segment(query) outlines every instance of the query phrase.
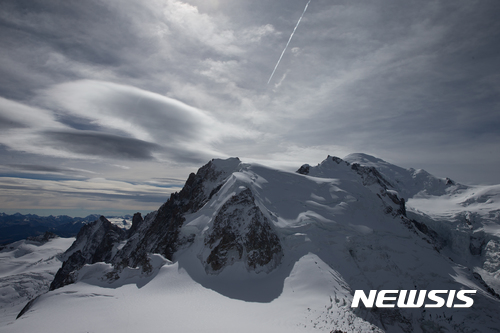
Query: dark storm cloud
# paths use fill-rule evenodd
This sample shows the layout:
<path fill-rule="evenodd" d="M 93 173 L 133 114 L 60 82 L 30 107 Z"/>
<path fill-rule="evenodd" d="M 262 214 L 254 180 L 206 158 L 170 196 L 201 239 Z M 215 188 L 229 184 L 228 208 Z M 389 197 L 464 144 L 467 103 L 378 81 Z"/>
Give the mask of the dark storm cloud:
<path fill-rule="evenodd" d="M 123 137 L 92 131 L 80 131 L 76 132 L 62 131 L 46 131 L 43 135 L 48 144 L 69 152 L 99 157 L 125 159 L 134 159 L 149 160 L 154 159 L 153 153 L 161 149 L 161 147 L 153 143 L 148 142 L 132 138 Z"/>

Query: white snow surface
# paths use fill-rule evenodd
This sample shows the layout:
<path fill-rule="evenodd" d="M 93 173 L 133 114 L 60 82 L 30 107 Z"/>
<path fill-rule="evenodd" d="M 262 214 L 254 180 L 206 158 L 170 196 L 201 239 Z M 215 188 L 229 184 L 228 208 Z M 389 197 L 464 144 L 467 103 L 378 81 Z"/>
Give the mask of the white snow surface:
<path fill-rule="evenodd" d="M 51 282 L 62 263 L 58 256 L 64 252 L 74 241 L 74 238 L 55 238 L 46 243 L 42 244 L 37 242 L 24 240 L 18 241 L 8 245 L 0 251 L 0 328 L 7 323 L 14 321 L 17 315 L 22 309 L 28 301 L 47 291 Z"/>
<path fill-rule="evenodd" d="M 228 175 L 221 189 L 197 212 L 187 216 L 180 235 L 195 235 L 194 242 L 178 251 L 171 262 L 156 254 L 150 256 L 155 270 L 147 276 L 139 269 L 125 269 L 118 280 L 111 283 L 102 278 L 112 267 L 103 263 L 88 265 L 78 272 L 78 282 L 44 294 L 36 300 L 30 310 L 16 321 L 13 310 L 5 311 L 0 318 L 1 332 L 210 332 L 329 332 L 336 330 L 347 332 L 498 332 L 500 328 L 500 303 L 472 273 L 479 273 L 488 285 L 500 294 L 500 245 L 499 236 L 500 186 L 469 187 L 436 178 L 422 170 L 404 169 L 365 154 L 351 154 L 340 163 L 329 158 L 310 170 L 309 176 L 287 172 L 255 164 L 244 164 L 235 159 L 217 160 L 214 164 Z M 279 266 L 270 272 L 249 272 L 243 263 L 237 260 L 215 275 L 207 274 L 204 268 L 205 250 L 204 237 L 218 211 L 231 197 L 246 189 L 251 189 L 257 206 L 272 224 L 281 241 L 284 256 Z M 353 291 L 360 290 L 449 290 L 472 289 L 479 290 L 470 309 L 439 308 L 372 311 L 350 308 Z M 387 207 L 399 208 L 387 198 L 389 194 L 407 199 L 408 217 L 425 223 L 439 234 L 440 248 L 426 235 L 412 226 L 408 219 L 387 212 Z M 350 168 L 352 163 L 375 167 L 392 186 L 385 190 L 377 184 L 363 185 L 359 175 Z M 29 271 L 29 263 L 16 267 L 14 250 L 2 260 L 1 273 L 10 276 Z M 476 244 L 481 250 L 479 254 L 470 253 Z"/>
<path fill-rule="evenodd" d="M 218 332 L 222 331 L 253 332 L 316 332 L 330 327 L 340 317 L 342 322 L 335 324 L 346 329 L 354 324 L 371 331 L 371 325 L 352 315 L 347 303 L 341 302 L 348 293 L 341 281 L 332 278 L 332 270 L 315 256 L 310 254 L 296 264 L 286 281 L 282 295 L 277 299 L 268 303 L 248 302 L 224 296 L 195 282 L 185 270 L 176 263 L 163 266 L 152 280 L 140 288 L 135 284 L 127 284 L 116 287 L 112 285 L 106 287 L 84 280 L 46 294 L 40 298 L 34 310 L 29 312 L 14 323 L 3 327 L 2 332 L 113 332 L 136 332 L 140 331 L 155 332 Z M 336 299 L 331 299 L 329 294 L 338 295 Z"/>

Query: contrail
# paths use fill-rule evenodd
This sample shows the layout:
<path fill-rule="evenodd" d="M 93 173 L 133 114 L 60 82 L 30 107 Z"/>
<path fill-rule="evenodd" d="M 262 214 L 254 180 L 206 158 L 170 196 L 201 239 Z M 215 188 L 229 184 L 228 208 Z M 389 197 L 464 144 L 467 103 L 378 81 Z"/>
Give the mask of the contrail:
<path fill-rule="evenodd" d="M 288 41 L 283 51 L 280 56 L 276 65 L 269 79 L 267 84 L 269 84 L 285 52 L 291 40 L 305 13 L 311 0 L 309 0 L 306 5 L 303 12 L 298 21 L 291 35 L 290 36 Z"/>

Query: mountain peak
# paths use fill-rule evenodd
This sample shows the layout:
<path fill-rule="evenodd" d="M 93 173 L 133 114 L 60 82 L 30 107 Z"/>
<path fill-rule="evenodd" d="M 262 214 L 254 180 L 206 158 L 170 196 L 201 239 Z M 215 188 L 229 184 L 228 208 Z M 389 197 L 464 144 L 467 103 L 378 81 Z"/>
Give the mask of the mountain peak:
<path fill-rule="evenodd" d="M 175 306 L 191 308 L 193 298 L 209 294 L 236 306 L 253 302 L 266 302 L 265 309 L 274 304 L 293 304 L 297 323 L 325 323 L 324 331 L 378 331 L 377 326 L 393 331 L 413 332 L 425 326 L 451 331 L 466 324 L 464 331 L 472 331 L 489 319 L 498 327 L 498 280 L 500 239 L 492 226 L 498 225 L 497 188 L 490 188 L 469 198 L 468 206 L 456 205 L 447 218 L 434 218 L 411 207 L 413 199 L 421 200 L 419 207 L 428 207 L 447 194 L 456 203 L 455 192 L 449 191 L 460 186 L 444 179 L 439 179 L 423 171 L 402 168 L 366 154 L 352 154 L 343 159 L 330 155 L 316 166 L 303 165 L 297 173 L 278 170 L 255 164 L 244 164 L 237 158 L 211 160 L 188 178 L 182 190 L 173 194 L 158 210 L 143 217 L 136 213 L 130 231 L 117 230 L 103 216 L 84 227 L 73 245 L 65 254 L 66 259 L 51 285 L 51 290 L 76 282 L 72 289 L 79 290 L 78 281 L 112 289 L 127 281 L 151 281 L 147 288 L 156 288 L 154 293 L 169 293 L 177 287 L 186 290 L 187 282 L 199 288 L 211 289 L 210 293 L 184 295 L 189 301 L 179 298 Z M 458 290 L 464 288 L 478 290 L 473 308 L 455 312 L 449 307 L 437 309 L 379 309 L 372 311 L 356 311 L 351 308 L 352 290 Z M 477 205 L 491 207 L 491 211 L 470 213 Z M 66 294 L 61 292 L 50 297 Z"/>
<path fill-rule="evenodd" d="M 238 167 L 241 162 L 239 158 L 237 157 L 230 157 L 232 158 L 222 159 L 212 159 L 211 162 L 217 169 L 222 170 L 226 172 L 232 172 Z"/>
<path fill-rule="evenodd" d="M 387 162 L 381 159 L 371 155 L 363 153 L 352 153 L 350 154 L 349 154 L 343 158 L 344 160 L 350 163 L 358 163 L 361 165 L 367 165 L 371 163 L 378 164 L 387 164 Z"/>

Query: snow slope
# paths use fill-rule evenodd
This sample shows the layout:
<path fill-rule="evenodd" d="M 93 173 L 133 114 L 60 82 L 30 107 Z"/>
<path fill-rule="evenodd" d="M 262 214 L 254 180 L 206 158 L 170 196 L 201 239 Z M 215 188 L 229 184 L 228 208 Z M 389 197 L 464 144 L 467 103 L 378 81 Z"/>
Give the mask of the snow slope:
<path fill-rule="evenodd" d="M 28 301 L 48 291 L 50 283 L 62 263 L 58 257 L 61 254 L 74 242 L 75 238 L 54 238 L 45 243 L 25 240 L 15 242 L 4 247 L 0 252 L 0 323 L 4 324 L 14 321 L 18 314 Z"/>
<path fill-rule="evenodd" d="M 291 173 L 255 164 L 245 164 L 236 159 L 213 160 L 188 179 L 184 191 L 171 197 L 171 203 L 142 219 L 132 235 L 118 244 L 108 244 L 113 256 L 107 263 L 98 262 L 85 265 L 71 273 L 73 283 L 62 286 L 39 297 L 24 315 L 14 322 L 10 316 L 0 320 L 0 331 L 5 332 L 99 332 L 103 331 L 194 332 L 236 331 L 241 332 L 329 332 L 337 330 L 345 332 L 498 332 L 500 327 L 499 275 L 500 252 L 498 233 L 498 206 L 496 187 L 475 189 L 434 177 L 422 170 L 404 169 L 365 154 L 353 154 L 343 159 L 330 157 L 316 166 L 302 166 L 299 173 Z M 472 308 L 363 309 L 350 307 L 354 290 L 374 290 L 449 290 L 472 289 L 477 291 Z M 143 239 L 154 230 L 161 230 L 161 223 L 167 224 L 171 232 L 167 248 Z M 133 267 L 119 267 L 125 256 L 146 250 L 151 249 L 146 258 L 129 262 Z"/>
<path fill-rule="evenodd" d="M 448 178 L 440 179 L 429 174 L 424 170 L 406 169 L 393 165 L 375 157 L 364 154 L 350 154 L 344 160 L 363 165 L 376 167 L 400 192 L 406 195 L 406 205 L 408 216 L 423 222 L 439 234 L 446 242 L 446 246 L 441 250 L 444 254 L 459 263 L 480 274 L 482 279 L 499 294 L 500 292 L 500 185 L 468 186 L 456 183 Z"/>
<path fill-rule="evenodd" d="M 177 263 L 165 265 L 149 283 L 140 288 L 134 283 L 122 285 L 116 288 L 112 285 L 104 287 L 82 281 L 74 285 L 68 286 L 49 293 L 40 298 L 36 310 L 28 313 L 13 324 L 2 328 L 2 332 L 106 332 L 136 332 L 140 331 L 155 332 L 215 332 L 226 331 L 249 332 L 312 332 L 336 325 L 347 328 L 355 323 L 366 330 L 371 330 L 372 325 L 366 323 L 352 315 L 345 304 L 337 308 L 336 301 L 324 292 L 328 290 L 333 296 L 336 291 L 339 298 L 348 292 L 339 282 L 331 279 L 330 269 L 311 254 L 296 264 L 285 284 L 282 296 L 269 303 L 248 302 L 224 296 L 195 282 Z M 309 287 L 310 282 L 315 282 L 314 288 Z M 334 324 L 338 318 L 342 318 L 340 323 Z"/>

